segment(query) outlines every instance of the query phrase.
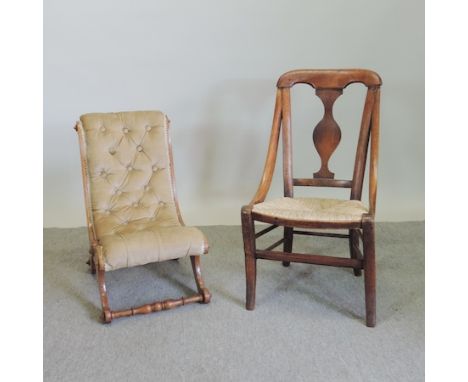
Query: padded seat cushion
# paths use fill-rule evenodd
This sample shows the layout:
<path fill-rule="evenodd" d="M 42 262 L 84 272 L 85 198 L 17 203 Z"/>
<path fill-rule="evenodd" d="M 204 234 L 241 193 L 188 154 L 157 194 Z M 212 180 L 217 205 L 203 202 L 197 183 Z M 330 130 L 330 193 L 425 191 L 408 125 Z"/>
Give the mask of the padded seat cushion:
<path fill-rule="evenodd" d="M 252 212 L 271 217 L 275 217 L 290 220 L 321 222 L 358 222 L 362 220 L 362 215 L 368 213 L 368 210 L 361 201 L 355 200 L 328 199 L 322 198 L 297 198 L 283 197 L 254 205 Z"/>
<path fill-rule="evenodd" d="M 123 231 L 113 234 L 104 236 L 100 238 L 100 242 L 104 249 L 105 265 L 106 271 L 129 267 L 194 255 L 201 255 L 207 252 L 208 248 L 208 243 L 203 233 L 198 228 L 181 226 L 164 227 L 156 226 L 148 227 L 141 230 L 133 230 Z"/>

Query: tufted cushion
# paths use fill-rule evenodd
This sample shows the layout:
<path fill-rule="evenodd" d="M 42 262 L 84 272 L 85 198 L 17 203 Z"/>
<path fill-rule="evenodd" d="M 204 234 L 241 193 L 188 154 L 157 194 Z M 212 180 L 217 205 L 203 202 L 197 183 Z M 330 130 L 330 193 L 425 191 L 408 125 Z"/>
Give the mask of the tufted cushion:
<path fill-rule="evenodd" d="M 361 201 L 353 200 L 328 199 L 320 198 L 295 198 L 283 197 L 254 205 L 252 212 L 267 216 L 293 220 L 320 222 L 360 222 L 363 214 L 368 213 L 368 210 Z"/>
<path fill-rule="evenodd" d="M 167 118 L 163 113 L 156 111 L 147 112 L 95 113 L 84 115 L 80 117 L 84 132 L 93 224 L 98 239 L 104 250 L 107 270 L 143 264 L 186 256 L 203 254 L 207 249 L 206 239 L 198 229 L 184 226 L 179 216 L 172 183 Z"/>

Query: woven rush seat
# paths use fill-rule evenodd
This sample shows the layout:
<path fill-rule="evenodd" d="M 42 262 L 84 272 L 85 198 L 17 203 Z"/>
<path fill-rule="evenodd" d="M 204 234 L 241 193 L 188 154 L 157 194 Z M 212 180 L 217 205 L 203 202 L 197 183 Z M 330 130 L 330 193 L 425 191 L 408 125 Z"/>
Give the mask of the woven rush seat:
<path fill-rule="evenodd" d="M 362 202 L 357 200 L 349 200 L 318 198 L 298 198 L 282 197 L 254 205 L 252 212 L 271 217 L 275 217 L 288 220 L 295 220 L 319 222 L 358 222 L 362 220 L 362 215 L 368 213 L 368 210 Z"/>

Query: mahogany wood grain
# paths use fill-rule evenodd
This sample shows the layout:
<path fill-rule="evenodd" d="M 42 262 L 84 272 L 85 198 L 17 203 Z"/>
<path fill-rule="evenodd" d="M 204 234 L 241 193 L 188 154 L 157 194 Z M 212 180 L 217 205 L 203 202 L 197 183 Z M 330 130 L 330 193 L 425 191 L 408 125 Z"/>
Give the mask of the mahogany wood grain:
<path fill-rule="evenodd" d="M 313 141 L 321 160 L 321 166 L 318 172 L 313 174 L 314 178 L 323 178 L 334 179 L 334 173 L 329 170 L 328 165 L 329 160 L 332 154 L 336 149 L 341 139 L 341 130 L 338 124 L 333 117 L 333 105 L 337 98 L 342 94 L 342 90 L 328 89 L 321 89 L 316 91 L 316 93 L 323 103 L 324 107 L 324 115 L 321 121 L 318 123 L 313 131 Z"/>
<path fill-rule="evenodd" d="M 352 180 L 342 180 L 318 178 L 311 178 L 313 179 L 305 178 L 293 178 L 293 186 L 304 186 L 325 187 L 352 188 Z"/>
<path fill-rule="evenodd" d="M 284 195 L 288 197 L 293 197 L 293 185 L 292 178 L 293 180 L 292 171 L 293 166 L 292 149 L 292 143 L 291 120 L 291 112 L 290 93 L 289 89 L 282 89 L 282 121 L 281 125 L 282 133 L 283 167 Z"/>
<path fill-rule="evenodd" d="M 196 283 L 198 291 L 202 298 L 201 302 L 205 303 L 206 304 L 210 302 L 211 298 L 211 294 L 207 288 L 206 289 L 205 284 L 201 274 L 201 257 L 199 256 L 190 256 L 191 264 L 192 264 L 192 268 Z"/>
<path fill-rule="evenodd" d="M 294 230 L 293 233 L 296 234 L 302 235 L 317 236 L 327 237 L 342 238 L 348 238 L 351 236 L 344 234 L 336 233 L 322 232 L 310 231 Z"/>
<path fill-rule="evenodd" d="M 282 92 L 278 89 L 276 93 L 276 99 L 272 127 L 268 150 L 263 173 L 261 180 L 256 193 L 253 198 L 250 204 L 255 204 L 264 201 L 271 184 L 276 162 L 278 147 L 280 133 L 280 129 L 282 110 Z"/>
<path fill-rule="evenodd" d="M 366 318 L 366 325 L 373 328 L 376 324 L 376 272 L 375 249 L 375 240 L 374 217 L 371 215 L 365 215 L 363 218 L 363 240 L 364 270 L 365 292 Z"/>
<path fill-rule="evenodd" d="M 368 148 L 371 117 L 371 112 L 374 102 L 374 91 L 368 89 L 366 96 L 358 142 L 356 151 L 355 163 L 352 184 L 351 199 L 356 200 L 361 200 L 363 181 L 366 163 Z"/>
<path fill-rule="evenodd" d="M 255 255 L 256 249 L 256 245 L 254 235 L 254 223 L 251 212 L 251 205 L 242 207 L 241 214 L 242 225 L 244 244 L 245 261 L 246 281 L 246 310 L 253 310 L 255 306 L 256 278 L 256 259 Z"/>
<path fill-rule="evenodd" d="M 372 71 L 363 69 L 317 70 L 304 69 L 302 70 L 294 70 L 286 73 L 281 76 L 277 83 L 277 88 L 289 88 L 296 84 L 302 83 L 310 85 L 316 89 L 343 89 L 352 83 L 361 83 L 368 87 L 376 87 L 381 86 L 382 82 L 378 74 Z"/>
<path fill-rule="evenodd" d="M 371 132 L 371 146 L 370 155 L 369 178 L 369 206 L 371 215 L 375 215 L 376 208 L 377 188 L 377 172 L 378 164 L 379 148 L 380 126 L 380 89 L 375 89 L 375 97 L 374 108 L 372 113 Z"/>
<path fill-rule="evenodd" d="M 284 236 L 284 242 L 283 251 L 288 253 L 292 252 L 293 242 L 293 227 L 289 227 L 285 226 L 284 229 L 284 233 L 283 238 Z M 283 266 L 287 267 L 290 265 L 290 261 L 283 261 Z M 269 247 L 267 250 L 271 248 Z"/>
<path fill-rule="evenodd" d="M 260 250 L 256 250 L 256 257 L 260 259 L 272 260 L 279 261 L 286 261 L 310 264 L 322 265 L 340 267 L 349 267 L 351 268 L 362 267 L 363 261 L 357 259 L 336 257 L 310 254 L 293 253 L 274 251 Z"/>
<path fill-rule="evenodd" d="M 143 305 L 138 307 L 127 309 L 115 311 L 111 311 L 111 319 L 146 314 L 168 310 L 172 309 L 192 303 L 203 302 L 203 296 L 198 294 L 188 297 L 182 297 L 179 299 L 169 299 L 162 301 L 157 301 L 153 303 Z"/>
<path fill-rule="evenodd" d="M 355 229 L 351 229 L 350 228 L 348 238 L 349 236 L 349 246 L 351 258 L 358 259 L 362 259 L 362 255 L 360 250 L 359 247 L 359 230 Z M 354 271 L 354 275 L 357 276 L 361 276 L 361 269 L 359 268 L 355 268 Z"/>

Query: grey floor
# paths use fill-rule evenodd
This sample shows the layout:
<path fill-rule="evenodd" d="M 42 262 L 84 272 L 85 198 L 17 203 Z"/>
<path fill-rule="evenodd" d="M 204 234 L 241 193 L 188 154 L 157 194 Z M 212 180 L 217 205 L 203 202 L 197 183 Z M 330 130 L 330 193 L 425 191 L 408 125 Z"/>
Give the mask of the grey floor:
<path fill-rule="evenodd" d="M 100 306 L 97 285 L 85 262 L 87 258 L 87 232 L 83 229 L 44 229 L 44 381 L 424 381 L 424 222 L 414 223 L 382 223 L 377 226 L 378 302 L 377 328 L 369 329 L 364 324 L 364 304 L 363 279 L 354 277 L 351 270 L 298 264 L 285 268 L 278 262 L 258 261 L 257 306 L 253 313 L 244 309 L 245 282 L 241 233 L 238 226 L 201 227 L 211 243 L 211 250 L 202 263 L 205 280 L 213 295 L 210 305 L 196 304 L 161 313 L 117 320 L 108 325 L 99 323 Z M 107 274 L 111 307 L 118 309 L 190 293 L 195 287 L 188 258 L 182 260 L 115 271 Z M 293 250 L 347 256 L 347 241 L 340 239 L 297 237 Z M 263 243 L 271 242 L 279 235 L 271 234 Z"/>

